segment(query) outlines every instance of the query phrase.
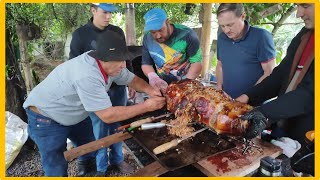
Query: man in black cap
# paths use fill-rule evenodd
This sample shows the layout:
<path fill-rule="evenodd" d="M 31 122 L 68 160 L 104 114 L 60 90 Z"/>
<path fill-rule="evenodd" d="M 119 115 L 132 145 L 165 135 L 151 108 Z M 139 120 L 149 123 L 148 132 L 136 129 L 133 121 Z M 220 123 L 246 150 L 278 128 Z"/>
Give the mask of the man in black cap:
<path fill-rule="evenodd" d="M 90 10 L 92 14 L 92 17 L 86 25 L 82 26 L 75 31 L 72 36 L 72 40 L 70 46 L 70 51 L 69 58 L 71 59 L 90 50 L 95 50 L 97 45 L 96 43 L 98 35 L 106 31 L 112 31 L 118 33 L 125 41 L 125 36 L 123 31 L 120 27 L 110 24 L 113 12 L 117 11 L 117 7 L 109 3 L 92 3 L 90 6 Z M 119 142 L 97 151 L 95 159 L 90 160 L 83 162 L 78 162 L 79 175 L 81 176 L 85 174 L 87 170 L 94 168 L 96 163 L 97 176 L 103 176 L 107 173 L 108 164 L 115 165 L 123 173 L 129 174 L 133 171 L 133 167 L 132 167 L 124 161 L 124 156 L 122 150 L 122 142 Z M 96 140 L 100 139 L 106 136 L 114 134 L 116 129 L 121 125 L 118 123 L 106 124 L 94 113 L 90 113 L 90 118 L 92 122 L 94 136 Z M 113 83 L 108 92 L 111 101 L 113 106 L 125 106 L 128 100 L 126 86 Z M 129 88 L 129 94 L 131 98 L 135 92 L 132 88 Z M 132 72 L 131 62 L 127 61 L 127 68 Z M 105 41 L 109 41 L 109 37 L 105 37 Z M 108 148 L 111 150 L 108 154 Z"/>
<path fill-rule="evenodd" d="M 107 124 L 122 121 L 143 113 L 156 110 L 162 108 L 165 104 L 165 99 L 161 95 L 160 91 L 153 88 L 144 81 L 130 72 L 125 67 L 125 61 L 129 55 L 124 39 L 120 37 L 116 32 L 106 31 L 99 35 L 97 42 L 97 50 L 85 53 L 62 64 L 57 67 L 38 85 L 31 91 L 23 106 L 27 112 L 29 124 L 28 125 L 28 130 L 30 137 L 34 140 L 38 147 L 40 152 L 42 164 L 46 176 L 67 176 L 67 163 L 62 153 L 66 150 L 66 141 L 68 137 L 76 147 L 94 140 L 92 133 L 91 121 L 88 117 L 89 113 L 93 112 L 102 120 Z M 112 82 L 122 85 L 128 85 L 138 91 L 146 93 L 151 97 L 144 102 L 131 106 L 113 106 L 107 93 L 110 87 Z M 79 161 L 85 161 L 94 157 L 96 153 L 90 153 L 79 157 Z"/>

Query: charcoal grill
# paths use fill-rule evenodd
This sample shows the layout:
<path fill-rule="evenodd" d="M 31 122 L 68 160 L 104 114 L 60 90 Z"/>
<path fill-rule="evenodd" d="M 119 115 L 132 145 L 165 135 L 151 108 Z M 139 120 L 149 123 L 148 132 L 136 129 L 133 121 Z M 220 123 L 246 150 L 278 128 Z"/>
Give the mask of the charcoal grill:
<path fill-rule="evenodd" d="M 198 134 L 194 137 L 188 139 L 182 142 L 175 147 L 163 153 L 155 155 L 152 150 L 158 146 L 177 138 L 177 136 L 169 135 L 166 127 L 161 128 L 145 130 L 140 130 L 137 128 L 130 133 L 136 141 L 139 144 L 156 160 L 164 167 L 168 170 L 172 171 L 180 168 L 197 162 L 203 159 L 220 152 L 228 150 L 235 147 L 235 144 L 209 130 L 206 130 Z M 147 113 L 129 120 L 124 123 L 132 122 L 136 120 L 154 116 L 155 117 L 167 112 L 164 110 L 160 110 L 149 113 Z M 195 130 L 201 129 L 203 125 L 197 124 L 193 124 Z M 166 119 L 172 119 L 172 116 L 167 118 L 159 119 L 159 121 Z"/>

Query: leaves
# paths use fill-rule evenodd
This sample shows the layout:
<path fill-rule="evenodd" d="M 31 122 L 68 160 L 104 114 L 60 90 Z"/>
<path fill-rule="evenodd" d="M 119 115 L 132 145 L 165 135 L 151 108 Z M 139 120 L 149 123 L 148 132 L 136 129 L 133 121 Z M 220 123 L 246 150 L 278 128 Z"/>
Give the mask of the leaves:
<path fill-rule="evenodd" d="M 56 39 L 67 36 L 67 34 L 71 33 L 74 29 L 82 24 L 86 23 L 91 15 L 83 12 L 89 12 L 89 4 L 63 4 L 41 3 L 6 3 L 6 18 L 7 28 L 9 28 L 9 31 L 15 34 L 15 25 L 20 23 L 23 24 L 27 24 L 34 23 L 41 27 L 42 35 L 42 39 Z M 14 41 L 15 45 L 17 40 L 15 37 Z"/>
<path fill-rule="evenodd" d="M 47 41 L 52 42 L 59 40 L 66 41 L 67 36 L 74 31 L 74 30 L 87 22 L 91 16 L 89 3 L 6 3 L 6 26 L 12 34 L 12 38 L 14 45 L 18 44 L 17 36 L 15 34 L 15 24 L 20 23 L 29 24 L 33 22 L 41 27 L 41 32 L 42 38 L 38 44 L 42 44 Z M 201 4 L 191 4 L 190 15 L 185 14 L 186 7 L 186 3 L 135 3 L 135 25 L 138 42 L 143 37 L 144 31 L 144 21 L 143 17 L 147 11 L 153 8 L 162 8 L 166 11 L 171 23 L 180 23 L 193 21 L 197 21 L 201 7 Z M 291 3 L 285 3 L 281 4 L 277 3 L 245 3 L 244 6 L 247 18 L 252 26 L 261 26 L 271 32 L 274 28 L 277 23 L 286 12 L 294 5 Z M 120 14 L 124 15 L 125 3 L 118 3 L 114 5 L 118 6 L 119 12 L 114 14 L 112 21 L 115 24 L 124 27 L 124 17 Z M 280 33 L 274 36 L 277 47 L 282 47 L 288 43 L 289 35 Z M 269 15 L 262 19 L 260 13 L 275 5 L 280 5 L 281 9 L 273 14 Z M 287 41 L 283 40 L 283 35 Z M 213 7 L 213 12 L 216 10 Z"/>

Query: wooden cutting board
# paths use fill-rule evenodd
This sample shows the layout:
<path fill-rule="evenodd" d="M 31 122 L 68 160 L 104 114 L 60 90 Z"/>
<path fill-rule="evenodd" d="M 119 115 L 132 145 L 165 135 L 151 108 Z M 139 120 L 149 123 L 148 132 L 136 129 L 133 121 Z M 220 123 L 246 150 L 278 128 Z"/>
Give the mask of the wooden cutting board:
<path fill-rule="evenodd" d="M 210 157 L 200 161 L 194 165 L 198 168 L 204 173 L 209 176 L 246 176 L 254 171 L 259 168 L 260 164 L 260 159 L 266 156 L 270 156 L 274 158 L 282 154 L 282 149 L 270 143 L 262 141 L 261 139 L 256 138 L 252 140 L 256 146 L 260 147 L 260 149 L 255 148 L 251 148 L 250 152 L 249 152 L 244 155 L 242 155 L 243 146 L 241 144 L 237 144 L 237 147 L 211 156 Z"/>
<path fill-rule="evenodd" d="M 164 167 L 169 170 L 172 171 L 188 165 L 193 164 L 204 158 L 208 157 L 214 154 L 228 150 L 236 147 L 235 143 L 227 141 L 208 129 L 202 132 L 191 138 L 186 139 L 173 148 L 170 149 L 160 154 L 154 154 L 153 149 L 159 146 L 172 140 L 177 138 L 177 136 L 171 135 L 168 132 L 168 130 L 165 126 L 161 128 L 145 130 L 139 130 L 131 131 L 130 133 L 137 142 L 156 160 Z M 196 124 L 192 126 L 197 130 L 203 127 Z"/>

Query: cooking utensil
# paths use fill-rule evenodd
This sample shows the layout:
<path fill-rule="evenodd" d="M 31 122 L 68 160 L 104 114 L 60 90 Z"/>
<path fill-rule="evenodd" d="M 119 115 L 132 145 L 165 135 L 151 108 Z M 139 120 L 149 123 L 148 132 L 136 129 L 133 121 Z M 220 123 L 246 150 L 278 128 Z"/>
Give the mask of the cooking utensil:
<path fill-rule="evenodd" d="M 166 151 L 172 148 L 173 147 L 177 146 L 178 144 L 184 140 L 185 140 L 196 135 L 201 132 L 202 132 L 207 129 L 209 128 L 207 127 L 205 127 L 201 129 L 195 132 L 194 132 L 191 134 L 181 138 L 177 138 L 171 141 L 166 143 L 159 146 L 154 149 L 153 148 L 153 153 L 156 154 L 156 155 Z"/>
<path fill-rule="evenodd" d="M 152 122 L 158 119 L 165 118 L 163 117 L 168 117 L 172 114 L 170 113 L 166 114 L 165 114 L 155 117 L 151 116 L 153 117 L 150 117 L 136 121 L 132 122 L 130 125 L 131 128 L 133 128 L 141 126 L 143 124 Z"/>
<path fill-rule="evenodd" d="M 166 126 L 170 127 L 174 127 L 185 126 L 183 125 L 173 125 L 165 123 L 159 122 L 155 123 L 146 123 L 141 125 L 141 130 L 145 130 L 157 128 L 161 128 Z M 189 123 L 186 125 L 190 125 L 195 123 Z"/>
<path fill-rule="evenodd" d="M 149 129 L 160 128 L 167 126 L 173 126 L 171 125 L 160 122 L 156 122 L 158 123 L 150 123 L 142 124 L 141 126 L 141 130 L 145 130 Z"/>
<path fill-rule="evenodd" d="M 141 126 L 141 124 L 142 124 L 155 121 L 155 120 L 160 119 L 165 117 L 169 117 L 171 114 L 172 113 L 167 113 L 162 115 L 154 117 L 153 116 L 151 117 L 146 118 L 135 121 L 129 124 L 124 125 L 117 128 L 117 131 L 121 131 L 125 129 L 130 128 L 130 130 L 131 130 L 137 127 Z"/>

